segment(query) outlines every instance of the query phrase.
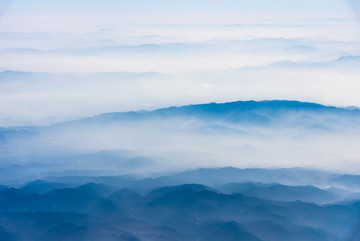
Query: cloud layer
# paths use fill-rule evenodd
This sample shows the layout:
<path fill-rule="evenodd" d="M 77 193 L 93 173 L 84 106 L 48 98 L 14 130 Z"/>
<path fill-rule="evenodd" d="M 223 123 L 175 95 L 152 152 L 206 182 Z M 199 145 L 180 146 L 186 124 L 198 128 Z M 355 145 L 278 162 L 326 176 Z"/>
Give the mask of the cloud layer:
<path fill-rule="evenodd" d="M 135 2 L 123 1 L 63 1 L 59 4 L 46 1 L 17 1 L 7 2 L 0 24 L 0 111 L 0 126 L 32 125 L 51 124 L 57 122 L 106 112 L 151 109 L 175 105 L 254 99 L 295 99 L 339 106 L 360 105 L 360 99 L 357 94 L 360 47 L 358 24 L 349 5 L 339 0 L 310 2 L 264 1 L 253 3 L 246 1 L 171 1 L 139 1 Z"/>

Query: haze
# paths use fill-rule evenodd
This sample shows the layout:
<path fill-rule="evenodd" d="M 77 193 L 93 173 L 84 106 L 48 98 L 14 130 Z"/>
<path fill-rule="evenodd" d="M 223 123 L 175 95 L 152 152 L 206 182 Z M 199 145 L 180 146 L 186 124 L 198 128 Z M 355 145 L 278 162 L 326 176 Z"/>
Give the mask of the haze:
<path fill-rule="evenodd" d="M 357 17 L 358 4 L 339 0 L 325 1 L 260 1 L 193 1 L 63 1 L 59 2 L 14 0 L 1 2 L 0 35 L 0 126 L 37 125 L 47 125 L 108 112 L 139 110 L 149 110 L 177 105 L 244 100 L 293 99 L 337 106 L 360 106 L 358 74 L 359 76 L 360 32 Z"/>

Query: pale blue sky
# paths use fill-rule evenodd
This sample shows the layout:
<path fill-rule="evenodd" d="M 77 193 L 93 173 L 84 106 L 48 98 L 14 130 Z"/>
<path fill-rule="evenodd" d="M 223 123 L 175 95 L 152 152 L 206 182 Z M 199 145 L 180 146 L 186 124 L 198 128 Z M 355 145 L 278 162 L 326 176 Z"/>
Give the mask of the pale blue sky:
<path fill-rule="evenodd" d="M 194 23 L 198 21 L 202 23 L 227 22 L 234 22 L 251 18 L 337 18 L 349 17 L 353 15 L 348 1 L 342 0 L 320 0 L 314 1 L 306 0 L 300 1 L 278 0 L 258 0 L 254 1 L 234 0 L 174 0 L 170 1 L 166 0 L 131 0 L 126 1 L 104 0 L 82 0 L 72 1 L 68 0 L 60 1 L 34 0 L 4 0 L 10 4 L 7 11 L 7 17 L 39 17 L 46 16 L 50 17 L 57 16 L 81 16 L 83 17 L 100 16 L 104 18 L 115 16 L 121 17 L 124 22 L 140 22 L 147 23 L 151 22 L 164 23 L 179 23 L 184 22 L 189 23 L 189 19 Z"/>

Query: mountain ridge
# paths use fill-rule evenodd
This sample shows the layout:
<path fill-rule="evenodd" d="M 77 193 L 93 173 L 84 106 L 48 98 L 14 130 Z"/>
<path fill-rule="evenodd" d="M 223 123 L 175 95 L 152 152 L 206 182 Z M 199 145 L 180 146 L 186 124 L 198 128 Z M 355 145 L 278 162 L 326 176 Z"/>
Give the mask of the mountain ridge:
<path fill-rule="evenodd" d="M 251 119 L 251 122 L 259 124 L 266 124 L 270 122 L 269 116 L 274 115 L 275 117 L 285 111 L 298 112 L 302 111 L 311 112 L 321 112 L 326 113 L 335 112 L 339 114 L 352 115 L 360 116 L 360 109 L 356 108 L 329 106 L 311 102 L 305 102 L 293 100 L 264 100 L 260 101 L 251 100 L 247 101 L 238 101 L 219 103 L 213 102 L 202 104 L 194 104 L 179 106 L 173 106 L 151 110 L 145 110 L 122 112 L 113 112 L 105 113 L 71 121 L 55 124 L 55 126 L 66 124 L 73 124 L 85 121 L 100 121 L 118 120 L 131 121 L 139 119 L 164 118 L 173 117 L 185 117 L 183 116 L 198 118 L 211 119 L 218 118 L 233 121 L 243 121 L 247 119 Z"/>
<path fill-rule="evenodd" d="M 43 126 L 39 125 L 31 126 L 33 125 L 5 127 L 0 127 L 0 132 L 34 131 L 45 128 L 54 127 L 59 127 L 65 125 L 81 123 L 82 122 L 118 120 L 131 121 L 142 118 L 145 119 L 170 117 L 171 115 L 178 116 L 183 116 L 186 114 L 190 114 L 196 117 L 203 117 L 205 116 L 213 118 L 226 114 L 237 112 L 238 115 L 240 111 L 247 114 L 241 116 L 243 119 L 252 117 L 256 119 L 257 118 L 258 123 L 265 122 L 269 122 L 268 117 L 257 113 L 258 112 L 264 111 L 268 114 L 279 114 L 279 112 L 287 110 L 295 112 L 303 110 L 313 112 L 317 111 L 328 112 L 334 112 L 349 115 L 355 115 L 360 117 L 360 107 L 354 106 L 349 106 L 341 107 L 321 104 L 313 102 L 300 101 L 296 100 L 260 100 L 262 101 L 248 100 L 244 101 L 240 100 L 239 101 L 221 102 L 212 102 L 197 104 L 192 104 L 176 106 L 172 106 L 151 110 L 121 111 L 101 113 L 92 116 L 84 117 Z"/>

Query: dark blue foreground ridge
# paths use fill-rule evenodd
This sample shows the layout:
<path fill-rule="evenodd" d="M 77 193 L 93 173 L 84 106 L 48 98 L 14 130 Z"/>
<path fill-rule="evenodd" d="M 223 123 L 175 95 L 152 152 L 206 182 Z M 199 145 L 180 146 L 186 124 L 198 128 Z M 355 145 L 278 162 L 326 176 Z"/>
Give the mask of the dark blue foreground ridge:
<path fill-rule="evenodd" d="M 305 186 L 281 185 L 273 182 L 276 181 L 303 179 L 308 176 L 334 184 L 342 175 L 302 169 L 243 169 L 229 168 L 211 169 L 207 168 L 179 173 L 151 179 L 134 179 L 124 182 L 122 177 L 54 177 L 47 180 L 34 181 L 17 188 L 3 187 L 0 191 L 0 240 L 8 241 L 23 240 L 111 240 L 135 240 L 220 241 L 225 240 L 238 241 L 300 241 L 304 240 L 315 241 L 356 241 L 359 236 L 360 200 L 354 199 L 340 202 L 336 201 L 341 193 L 335 189 L 321 189 L 309 185 Z M 225 174 L 219 182 L 210 181 L 214 174 L 221 179 L 221 174 Z M 193 184 L 197 177 L 200 184 Z"/>

